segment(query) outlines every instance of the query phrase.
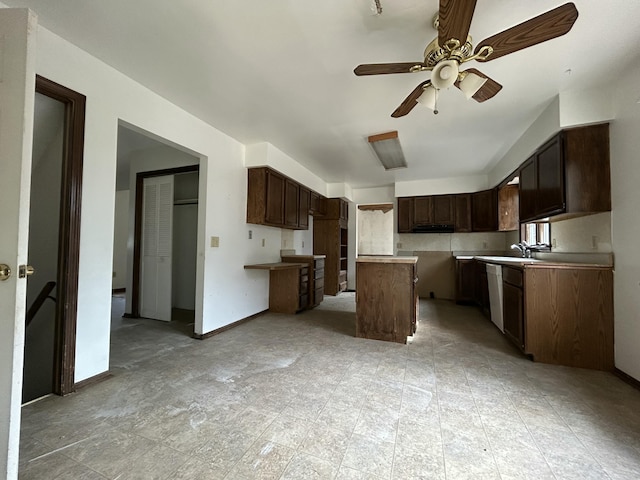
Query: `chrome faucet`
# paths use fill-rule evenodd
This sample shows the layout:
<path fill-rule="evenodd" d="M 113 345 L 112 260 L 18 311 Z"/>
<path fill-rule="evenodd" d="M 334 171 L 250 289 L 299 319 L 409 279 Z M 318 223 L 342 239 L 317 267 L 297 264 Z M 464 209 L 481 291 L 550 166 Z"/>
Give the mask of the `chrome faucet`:
<path fill-rule="evenodd" d="M 531 250 L 528 244 L 524 241 L 521 242 L 517 244 L 512 244 L 510 248 L 513 250 L 518 250 L 521 254 L 523 258 L 530 258 L 531 256 Z"/>

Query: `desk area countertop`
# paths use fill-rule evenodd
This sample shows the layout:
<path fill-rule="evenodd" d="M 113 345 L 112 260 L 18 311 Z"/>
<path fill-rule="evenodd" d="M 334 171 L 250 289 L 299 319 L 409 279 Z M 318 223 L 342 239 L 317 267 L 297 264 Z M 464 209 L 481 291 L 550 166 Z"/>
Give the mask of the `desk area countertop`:
<path fill-rule="evenodd" d="M 252 264 L 248 265 L 244 265 L 244 269 L 248 269 L 271 270 L 269 271 L 280 270 L 292 269 L 296 268 L 299 269 L 307 266 L 307 264 L 301 263 L 274 262 L 276 263 Z"/>

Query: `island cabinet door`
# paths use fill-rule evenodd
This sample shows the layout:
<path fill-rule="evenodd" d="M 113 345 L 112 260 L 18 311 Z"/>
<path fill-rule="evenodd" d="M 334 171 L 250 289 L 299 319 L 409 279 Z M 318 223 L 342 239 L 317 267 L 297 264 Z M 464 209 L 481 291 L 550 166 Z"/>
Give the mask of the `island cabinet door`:
<path fill-rule="evenodd" d="M 406 343 L 407 337 L 413 334 L 413 323 L 416 310 L 414 291 L 414 266 L 409 264 L 377 263 L 358 262 L 356 268 L 356 337 L 403 343 Z"/>

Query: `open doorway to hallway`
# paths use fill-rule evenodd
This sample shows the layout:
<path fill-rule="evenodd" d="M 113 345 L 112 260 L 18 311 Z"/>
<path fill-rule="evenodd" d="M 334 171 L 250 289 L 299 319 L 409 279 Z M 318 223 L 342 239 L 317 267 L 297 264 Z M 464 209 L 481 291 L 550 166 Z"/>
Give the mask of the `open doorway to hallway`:
<path fill-rule="evenodd" d="M 394 255 L 394 212 L 392 203 L 385 203 L 383 204 L 362 204 L 357 206 L 357 245 L 356 256 L 373 255 L 379 256 Z"/>
<path fill-rule="evenodd" d="M 113 269 L 112 330 L 125 326 L 135 326 L 161 332 L 165 328 L 180 332 L 185 336 L 192 336 L 194 331 L 197 253 L 199 180 L 199 158 L 135 128 L 122 124 L 118 130 L 118 163 L 116 184 Z M 166 322 L 165 327 L 158 325 L 160 321 Z M 167 311 L 160 314 L 162 307 Z"/>

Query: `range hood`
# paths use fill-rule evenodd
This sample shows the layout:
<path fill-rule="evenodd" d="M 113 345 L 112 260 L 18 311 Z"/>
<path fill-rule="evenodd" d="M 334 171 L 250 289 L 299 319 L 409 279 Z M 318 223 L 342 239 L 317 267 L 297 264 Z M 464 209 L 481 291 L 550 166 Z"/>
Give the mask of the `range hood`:
<path fill-rule="evenodd" d="M 446 224 L 427 224 L 425 225 L 414 225 L 412 229 L 412 233 L 454 233 L 454 226 Z"/>

